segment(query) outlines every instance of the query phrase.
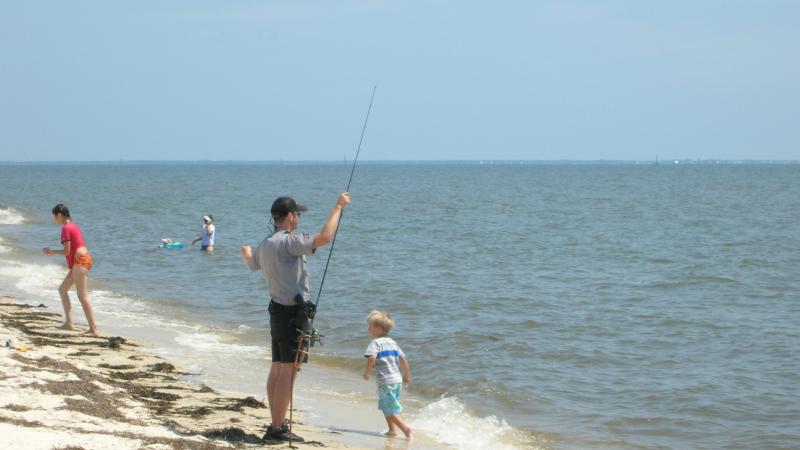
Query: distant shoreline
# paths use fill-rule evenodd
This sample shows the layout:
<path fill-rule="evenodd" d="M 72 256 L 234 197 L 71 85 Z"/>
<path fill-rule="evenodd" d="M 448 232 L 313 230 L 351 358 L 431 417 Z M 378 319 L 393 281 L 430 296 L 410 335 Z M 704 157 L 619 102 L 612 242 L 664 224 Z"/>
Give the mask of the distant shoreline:
<path fill-rule="evenodd" d="M 358 164 L 365 165 L 519 165 L 657 165 L 661 166 L 682 165 L 791 165 L 800 164 L 800 160 L 735 160 L 713 159 L 669 159 L 660 161 L 650 160 L 360 160 Z M 118 160 L 88 161 L 0 161 L 0 166 L 154 166 L 201 166 L 212 165 L 225 166 L 264 165 L 341 165 L 345 163 L 349 164 L 353 160 L 340 160 L 336 161 L 326 160 L 293 161 L 267 160 L 145 160 Z"/>

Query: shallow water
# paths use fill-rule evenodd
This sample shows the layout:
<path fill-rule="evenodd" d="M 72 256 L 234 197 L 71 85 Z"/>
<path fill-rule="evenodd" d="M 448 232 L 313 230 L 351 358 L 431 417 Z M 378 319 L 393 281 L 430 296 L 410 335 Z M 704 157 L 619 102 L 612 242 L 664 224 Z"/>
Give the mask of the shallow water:
<path fill-rule="evenodd" d="M 798 394 L 800 366 L 795 354 L 800 335 L 800 166 L 586 166 L 366 165 L 358 167 L 352 188 L 353 204 L 345 213 L 321 299 L 317 324 L 326 336 L 325 347 L 315 348 L 314 366 L 357 379 L 368 338 L 363 320 L 370 308 L 388 309 L 398 321 L 393 335 L 409 355 L 414 381 L 409 393 L 417 426 L 440 441 L 465 448 L 507 445 L 561 448 L 795 448 L 800 444 Z M 268 231 L 267 209 L 274 198 L 288 193 L 311 208 L 302 218 L 302 231 L 317 232 L 350 173 L 344 165 L 127 165 L 119 166 L 0 166 L 0 207 L 0 244 L 8 261 L 0 273 L 18 289 L 57 285 L 63 260 L 35 254 L 44 245 L 58 245 L 58 231 L 48 212 L 57 201 L 70 206 L 96 262 L 92 275 L 95 303 L 105 314 L 171 331 L 162 353 L 195 351 L 215 382 L 234 388 L 253 382 L 249 370 L 265 358 L 266 292 L 260 276 L 244 269 L 238 253 L 242 243 L 257 244 Z M 207 213 L 213 213 L 218 232 L 216 253 L 206 256 L 196 249 L 158 250 L 159 239 L 167 237 L 190 244 Z M 310 260 L 315 293 L 327 255 L 325 248 Z"/>

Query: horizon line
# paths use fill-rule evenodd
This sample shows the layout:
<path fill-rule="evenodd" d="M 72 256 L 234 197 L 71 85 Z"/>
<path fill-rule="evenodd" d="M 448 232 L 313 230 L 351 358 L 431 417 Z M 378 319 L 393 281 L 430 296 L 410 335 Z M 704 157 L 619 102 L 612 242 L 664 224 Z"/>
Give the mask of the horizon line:
<path fill-rule="evenodd" d="M 663 165 L 680 164 L 728 164 L 732 163 L 747 164 L 793 164 L 800 163 L 800 159 L 731 159 L 711 158 L 707 159 L 699 158 L 669 158 L 665 159 L 462 159 L 420 160 L 363 159 L 358 162 L 365 164 L 501 164 L 643 164 Z M 353 159 L 333 160 L 284 160 L 280 159 L 250 160 L 212 160 L 208 159 L 194 160 L 183 160 L 179 159 L 171 160 L 123 159 L 109 159 L 105 160 L 0 160 L 0 165 L 40 165 L 53 164 L 76 165 L 117 165 L 156 164 L 194 164 L 198 165 L 207 164 L 259 164 L 266 165 L 341 164 Z"/>

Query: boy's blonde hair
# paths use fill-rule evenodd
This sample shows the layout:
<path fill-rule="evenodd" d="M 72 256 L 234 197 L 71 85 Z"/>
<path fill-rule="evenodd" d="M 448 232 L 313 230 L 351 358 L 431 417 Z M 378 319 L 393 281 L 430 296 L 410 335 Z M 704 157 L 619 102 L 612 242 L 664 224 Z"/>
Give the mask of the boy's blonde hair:
<path fill-rule="evenodd" d="M 382 329 L 384 332 L 384 336 L 389 334 L 389 333 L 394 326 L 394 321 L 389 313 L 377 310 L 373 310 L 368 314 L 366 322 L 368 325 Z"/>

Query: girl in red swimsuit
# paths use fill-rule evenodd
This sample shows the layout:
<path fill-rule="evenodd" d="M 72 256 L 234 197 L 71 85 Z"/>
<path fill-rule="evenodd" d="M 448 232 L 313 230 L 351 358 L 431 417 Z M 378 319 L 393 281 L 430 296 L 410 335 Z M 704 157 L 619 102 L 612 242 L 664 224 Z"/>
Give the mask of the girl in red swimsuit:
<path fill-rule="evenodd" d="M 66 319 L 64 324 L 61 328 L 68 330 L 73 330 L 73 323 L 69 293 L 69 289 L 75 284 L 78 296 L 88 322 L 89 330 L 85 333 L 100 336 L 93 318 L 92 308 L 88 296 L 88 273 L 92 266 L 92 258 L 85 246 L 80 228 L 72 222 L 68 208 L 62 204 L 57 204 L 52 211 L 55 223 L 62 225 L 61 240 L 64 250 L 53 250 L 48 247 L 43 249 L 43 253 L 48 256 L 57 255 L 65 255 L 69 271 L 67 275 L 59 288 L 59 292 L 65 312 Z"/>

